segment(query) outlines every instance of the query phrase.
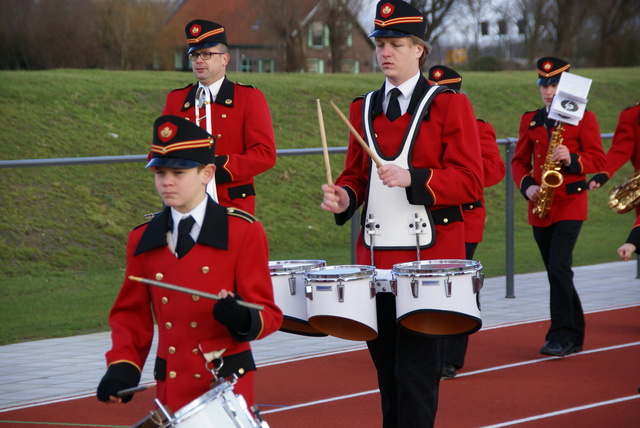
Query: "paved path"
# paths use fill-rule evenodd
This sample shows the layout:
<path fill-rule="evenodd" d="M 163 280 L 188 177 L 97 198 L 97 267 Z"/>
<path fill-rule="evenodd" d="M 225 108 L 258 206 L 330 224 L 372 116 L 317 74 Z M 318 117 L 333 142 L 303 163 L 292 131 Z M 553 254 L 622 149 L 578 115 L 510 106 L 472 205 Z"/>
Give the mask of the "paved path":
<path fill-rule="evenodd" d="M 38 403 L 93 395 L 105 370 L 104 353 L 110 348 L 110 334 L 106 332 L 65 338 L 43 340 L 9 345 L 0 347 L 0 412 Z M 506 278 L 502 277 L 486 279 L 481 294 L 483 328 L 548 318 L 548 284 L 545 272 L 515 275 L 515 298 L 506 298 Z M 575 279 L 585 312 L 590 312 L 610 308 L 640 304 L 640 280 L 636 279 L 636 262 L 615 262 L 575 268 Z M 362 349 L 366 346 L 364 342 L 349 341 L 330 337 L 310 337 L 278 332 L 253 344 L 255 358 L 259 366 L 301 356 L 307 356 L 353 349 Z M 152 370 L 155 351 L 153 348 L 144 371 L 141 383 L 152 382 Z M 538 349 L 543 343 L 545 337 L 540 337 L 540 343 L 531 343 L 532 347 Z"/>

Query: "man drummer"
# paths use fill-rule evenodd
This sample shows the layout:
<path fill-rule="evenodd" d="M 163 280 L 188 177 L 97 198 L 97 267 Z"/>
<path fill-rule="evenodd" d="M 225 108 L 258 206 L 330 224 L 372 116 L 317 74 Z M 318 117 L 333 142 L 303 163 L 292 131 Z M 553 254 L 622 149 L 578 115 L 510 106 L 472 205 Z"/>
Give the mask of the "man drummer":
<path fill-rule="evenodd" d="M 268 244 L 263 227 L 254 217 L 243 211 L 218 205 L 205 191 L 215 173 L 213 136 L 195 124 L 177 116 L 162 116 L 155 121 L 150 157 L 147 167 L 154 172 L 156 188 L 166 207 L 148 222 L 130 232 L 127 243 L 125 279 L 109 315 L 113 347 L 106 353 L 107 370 L 97 389 L 98 400 L 106 402 L 128 402 L 132 396 L 119 397 L 117 392 L 137 386 L 153 340 L 155 320 L 158 331 L 158 346 L 154 369 L 157 397 L 162 404 L 175 411 L 207 392 L 216 376 L 222 378 L 239 377 L 235 389 L 251 407 L 254 401 L 253 376 L 256 369 L 249 342 L 269 335 L 280 327 L 283 315 L 274 302 L 268 262 Z M 186 287 L 195 291 L 217 294 L 221 299 L 216 301 L 186 293 L 148 285 L 135 281 L 135 277 Z M 241 300 L 264 306 L 262 311 L 242 306 Z"/>
<path fill-rule="evenodd" d="M 427 259 L 463 259 L 465 255 L 465 236 L 461 204 L 478 200 L 482 193 L 482 170 L 479 137 L 473 110 L 466 95 L 441 87 L 431 86 L 420 71 L 431 48 L 424 38 L 426 24 L 424 16 L 412 6 L 400 0 L 384 0 L 377 3 L 374 32 L 369 36 L 375 38 L 377 62 L 386 78 L 381 89 L 354 100 L 350 107 L 350 121 L 360 135 L 364 135 L 371 150 L 383 164 L 378 167 L 352 136 L 350 140 L 344 170 L 332 185 L 323 185 L 324 198 L 320 207 L 334 214 L 337 225 L 344 225 L 359 207 L 363 207 L 362 226 L 356 249 L 357 264 L 373 265 L 379 270 L 392 269 L 394 264 Z M 444 348 L 439 337 L 421 335 L 396 326 L 395 294 L 385 292 L 376 294 L 378 337 L 367 342 L 378 375 L 384 427 L 432 427 L 435 421 Z M 402 233 L 384 233 L 394 226 L 393 222 L 407 225 Z M 431 104 L 424 98 L 439 90 L 443 91 L 430 98 Z M 416 216 L 421 220 L 418 225 L 409 221 Z"/>
<path fill-rule="evenodd" d="M 188 23 L 185 28 L 186 40 L 189 48 L 188 54 L 194 74 L 199 82 L 168 93 L 162 115 L 178 115 L 196 123 L 216 137 L 218 148 L 215 158 L 216 175 L 207 189 L 222 206 L 236 207 L 255 215 L 255 194 L 254 177 L 273 167 L 276 162 L 276 152 L 275 139 L 270 111 L 266 98 L 260 90 L 252 86 L 231 82 L 226 76 L 226 68 L 230 60 L 226 28 L 219 23 L 198 19 Z"/>

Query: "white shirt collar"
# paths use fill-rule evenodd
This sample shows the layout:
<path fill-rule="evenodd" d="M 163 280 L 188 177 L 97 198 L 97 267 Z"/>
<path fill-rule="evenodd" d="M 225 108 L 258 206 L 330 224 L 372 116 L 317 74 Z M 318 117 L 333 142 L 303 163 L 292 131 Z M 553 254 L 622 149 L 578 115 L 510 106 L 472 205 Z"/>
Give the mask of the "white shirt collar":
<path fill-rule="evenodd" d="M 413 94 L 416 85 L 421 75 L 419 70 L 415 75 L 406 81 L 401 84 L 397 87 L 402 93 L 403 98 L 409 100 Z M 388 79 L 387 79 L 385 83 L 385 98 L 388 98 L 390 92 L 394 87 Z"/>
<path fill-rule="evenodd" d="M 194 218 L 195 222 L 191 230 L 191 235 L 195 242 L 196 241 L 203 223 L 206 210 L 208 194 L 204 197 L 203 201 L 190 212 L 186 213 L 181 213 L 172 207 L 171 209 L 171 213 L 173 221 L 173 227 L 172 234 L 175 238 L 174 239 L 174 244 L 177 237 L 177 233 L 178 225 L 181 219 L 191 216 Z"/>
<path fill-rule="evenodd" d="M 213 85 L 206 86 L 199 82 L 199 86 L 204 88 L 208 88 L 210 92 L 212 98 L 211 100 L 212 104 L 215 100 L 220 90 L 220 89 L 225 77 L 223 76 L 222 78 L 212 84 Z"/>

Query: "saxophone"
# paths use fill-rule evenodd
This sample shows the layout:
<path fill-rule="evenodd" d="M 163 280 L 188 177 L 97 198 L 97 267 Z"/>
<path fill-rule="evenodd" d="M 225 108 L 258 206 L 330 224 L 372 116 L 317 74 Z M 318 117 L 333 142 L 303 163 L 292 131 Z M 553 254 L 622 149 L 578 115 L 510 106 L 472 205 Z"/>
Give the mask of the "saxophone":
<path fill-rule="evenodd" d="M 562 123 L 559 123 L 552 134 L 547 153 L 543 167 L 539 198 L 534 203 L 532 213 L 541 218 L 545 218 L 550 211 L 553 200 L 555 189 L 563 183 L 563 176 L 559 171 L 561 168 L 561 162 L 556 162 L 552 161 L 552 154 L 556 147 L 563 143 L 563 138 L 562 134 L 564 130 Z"/>
<path fill-rule="evenodd" d="M 609 207 L 621 214 L 628 212 L 640 204 L 640 169 L 624 183 L 615 187 L 610 191 L 610 195 L 608 203 Z"/>

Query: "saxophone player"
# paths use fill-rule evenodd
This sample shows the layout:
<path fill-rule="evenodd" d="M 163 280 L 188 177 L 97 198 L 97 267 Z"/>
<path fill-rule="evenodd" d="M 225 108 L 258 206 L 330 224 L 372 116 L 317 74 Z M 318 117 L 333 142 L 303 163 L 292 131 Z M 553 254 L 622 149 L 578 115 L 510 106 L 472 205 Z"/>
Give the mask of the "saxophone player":
<path fill-rule="evenodd" d="M 545 355 L 564 356 L 582 351 L 585 329 L 585 323 L 581 302 L 573 282 L 572 254 L 588 210 L 586 174 L 601 171 L 606 161 L 596 117 L 593 112 L 587 110 L 578 125 L 563 124 L 561 143 L 549 151 L 552 134 L 560 124 L 547 118 L 550 107 L 562 73 L 569 71 L 570 65 L 567 61 L 553 57 L 544 57 L 537 61 L 538 84 L 544 107 L 522 115 L 519 130 L 519 135 L 512 162 L 513 179 L 522 194 L 528 201 L 528 219 L 545 266 L 550 286 L 550 312 L 551 322 L 540 353 Z M 548 163 L 556 164 L 562 177 L 561 184 L 554 189 L 553 200 L 547 215 L 541 216 L 535 214 L 532 209 L 539 204 L 542 174 Z"/>
<path fill-rule="evenodd" d="M 636 219 L 632 229 L 625 243 L 616 250 L 618 254 L 623 261 L 628 261 L 633 253 L 638 253 L 638 249 L 640 249 L 640 214 L 636 216 Z"/>

